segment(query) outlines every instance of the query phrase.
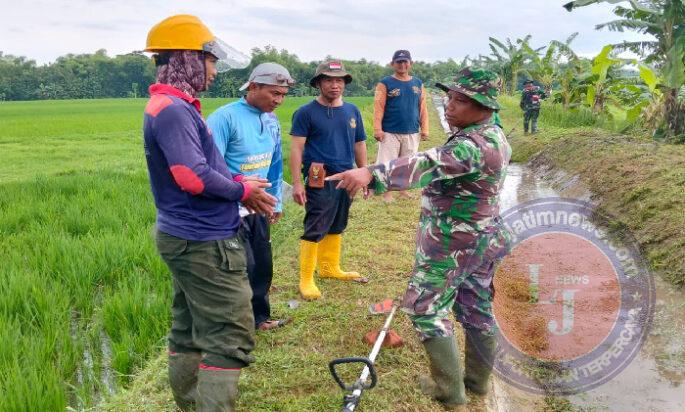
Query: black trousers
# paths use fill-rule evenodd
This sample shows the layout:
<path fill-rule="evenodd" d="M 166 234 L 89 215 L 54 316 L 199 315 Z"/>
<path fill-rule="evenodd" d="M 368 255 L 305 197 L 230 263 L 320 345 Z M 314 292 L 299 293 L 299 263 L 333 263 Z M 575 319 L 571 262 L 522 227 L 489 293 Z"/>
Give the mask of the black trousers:
<path fill-rule="evenodd" d="M 524 112 L 524 132 L 529 132 L 529 123 L 530 125 L 530 131 L 534 133 L 537 132 L 537 126 L 538 118 L 540 111 L 539 107 L 536 109 L 529 109 Z"/>
<path fill-rule="evenodd" d="M 269 224 L 267 220 L 264 216 L 256 214 L 250 214 L 242 218 L 241 233 L 245 240 L 247 263 L 247 271 L 250 285 L 253 293 L 251 303 L 254 314 L 255 326 L 259 326 L 262 323 L 270 319 L 271 311 L 269 300 L 269 291 L 272 283 L 273 273 L 273 264 Z"/>
<path fill-rule="evenodd" d="M 348 221 L 349 211 L 352 201 L 345 190 L 334 188 L 338 182 L 327 181 L 323 188 L 314 188 L 306 187 L 306 193 L 307 201 L 305 204 L 304 233 L 301 239 L 312 242 L 318 242 L 322 240 L 326 234 L 341 234 L 346 228 Z"/>

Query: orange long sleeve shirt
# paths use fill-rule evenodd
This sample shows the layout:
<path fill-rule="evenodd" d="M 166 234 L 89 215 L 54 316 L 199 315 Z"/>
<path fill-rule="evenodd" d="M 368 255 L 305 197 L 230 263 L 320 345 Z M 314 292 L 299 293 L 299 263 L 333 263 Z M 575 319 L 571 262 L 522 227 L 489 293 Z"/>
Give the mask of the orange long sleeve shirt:
<path fill-rule="evenodd" d="M 383 132 L 382 123 L 385 112 L 385 108 L 387 97 L 387 89 L 384 84 L 379 82 L 376 86 L 374 97 L 374 119 L 373 123 L 374 133 L 379 133 Z M 429 135 L 429 124 L 426 97 L 426 91 L 424 86 L 421 87 L 421 95 L 419 105 L 419 115 L 420 133 L 423 135 Z"/>

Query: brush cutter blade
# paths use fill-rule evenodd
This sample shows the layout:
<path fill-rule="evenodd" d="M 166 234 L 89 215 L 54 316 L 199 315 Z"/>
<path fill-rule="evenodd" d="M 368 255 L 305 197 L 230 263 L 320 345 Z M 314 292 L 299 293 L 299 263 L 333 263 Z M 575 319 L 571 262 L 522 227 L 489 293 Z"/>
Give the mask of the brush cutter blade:
<path fill-rule="evenodd" d="M 382 314 L 386 314 L 391 312 L 393 305 L 393 299 L 386 299 L 381 302 L 369 305 L 369 310 L 370 314 L 375 315 Z"/>

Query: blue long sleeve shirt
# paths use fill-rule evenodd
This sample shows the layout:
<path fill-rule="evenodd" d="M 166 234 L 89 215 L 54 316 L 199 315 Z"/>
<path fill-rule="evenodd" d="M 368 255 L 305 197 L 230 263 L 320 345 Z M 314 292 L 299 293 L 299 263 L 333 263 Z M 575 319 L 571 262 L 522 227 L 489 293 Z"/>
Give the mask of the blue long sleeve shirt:
<path fill-rule="evenodd" d="M 257 176 L 268 179 L 272 186 L 265 190 L 277 198 L 276 212 L 282 212 L 282 187 L 283 171 L 281 130 L 278 118 L 272 113 L 263 112 L 250 104 L 243 98 L 237 101 L 223 106 L 218 109 L 208 117 L 207 122 L 219 152 L 223 157 L 231 172 L 248 176 Z"/>
<path fill-rule="evenodd" d="M 235 235 L 240 221 L 238 203 L 249 195 L 248 187 L 239 182 L 240 178 L 231 174 L 217 149 L 201 114 L 199 101 L 168 85 L 155 84 L 150 87 L 150 99 L 145 109 L 144 122 L 144 146 L 152 192 L 157 210 L 157 226 L 160 231 L 183 239 L 204 241 L 221 239 Z"/>

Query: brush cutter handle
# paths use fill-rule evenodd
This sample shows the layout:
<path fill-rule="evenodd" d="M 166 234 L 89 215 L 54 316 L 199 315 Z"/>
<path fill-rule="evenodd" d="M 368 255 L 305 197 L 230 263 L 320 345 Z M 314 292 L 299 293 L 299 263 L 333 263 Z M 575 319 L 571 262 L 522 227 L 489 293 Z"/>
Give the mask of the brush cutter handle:
<path fill-rule="evenodd" d="M 364 357 L 349 357 L 347 358 L 341 358 L 332 360 L 329 364 L 329 368 L 332 375 L 335 380 L 342 389 L 349 391 L 353 391 L 357 389 L 370 389 L 376 386 L 377 380 L 376 372 L 372 361 Z M 342 364 L 347 364 L 350 363 L 363 363 L 368 369 L 371 380 L 369 384 L 364 383 L 366 379 L 362 380 L 357 380 L 353 385 L 346 385 L 337 373 L 336 366 Z"/>

